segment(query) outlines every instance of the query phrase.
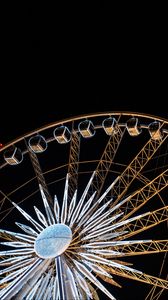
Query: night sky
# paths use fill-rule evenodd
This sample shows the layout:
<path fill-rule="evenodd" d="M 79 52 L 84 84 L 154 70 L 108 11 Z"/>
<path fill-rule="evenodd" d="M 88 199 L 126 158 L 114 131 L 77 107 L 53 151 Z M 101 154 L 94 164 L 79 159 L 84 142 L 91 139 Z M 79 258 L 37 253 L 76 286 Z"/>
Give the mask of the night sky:
<path fill-rule="evenodd" d="M 12 23 L 9 29 L 10 35 L 6 42 L 7 46 L 7 53 L 4 47 L 4 68 L 2 73 L 1 102 L 0 143 L 4 144 L 18 137 L 49 123 L 74 116 L 95 112 L 116 111 L 126 111 L 147 113 L 165 118 L 168 118 L 167 97 L 167 85 L 164 73 L 164 41 L 156 35 L 151 34 L 149 42 L 148 34 L 143 27 L 135 29 L 131 24 L 123 23 L 121 26 L 120 19 L 114 24 L 110 18 L 104 22 L 104 14 L 99 12 L 97 4 L 87 18 L 80 7 L 77 16 L 74 12 L 71 16 L 65 11 L 54 10 L 48 7 L 33 5 L 25 10 L 23 16 L 24 21 L 19 23 L 19 38 L 14 37 L 16 32 L 12 32 Z M 126 284 L 121 280 L 126 286 L 126 295 L 132 291 L 140 290 L 143 286 L 138 284 L 133 287 L 131 279 Z M 160 48 L 155 48 L 156 41 L 160 42 Z M 123 293 L 124 300 L 131 299 Z M 138 292 L 135 298 L 139 300 L 138 296 Z M 21 29 L 23 23 L 25 28 Z M 102 299 L 106 299 L 102 294 Z"/>
<path fill-rule="evenodd" d="M 19 9 L 15 16 L 9 15 L 9 27 L 2 47 L 3 53 L 1 92 L 1 116 L 0 137 L 3 143 L 19 135 L 53 121 L 66 117 L 90 112 L 123 110 L 127 111 L 144 112 L 167 117 L 167 84 L 164 69 L 165 46 L 163 36 L 163 29 L 159 34 L 155 27 L 149 31 L 147 20 L 144 15 L 142 26 L 138 17 L 134 19 L 133 23 L 124 16 L 124 11 L 116 12 L 117 22 L 115 22 L 114 13 L 110 17 L 111 7 L 100 12 L 98 3 L 87 11 L 86 7 L 79 7 L 78 13 L 71 7 L 71 15 L 68 7 L 58 8 L 34 4 L 23 9 L 23 15 Z"/>
<path fill-rule="evenodd" d="M 124 7 L 114 12 L 112 7 L 99 8 L 101 3 L 97 2 L 88 8 L 83 5 L 76 10 L 73 6 L 54 7 L 34 4 L 20 9 L 8 10 L 4 39 L 2 43 L 2 53 L 1 108 L 1 116 L 0 137 L 3 143 L 19 135 L 43 125 L 65 117 L 91 112 L 119 110 L 141 112 L 167 117 L 167 85 L 164 68 L 165 44 L 163 25 L 164 20 L 158 24 L 154 24 L 151 14 L 151 24 L 148 16 L 144 12 L 143 23 L 139 15 L 129 17 L 125 15 Z"/>

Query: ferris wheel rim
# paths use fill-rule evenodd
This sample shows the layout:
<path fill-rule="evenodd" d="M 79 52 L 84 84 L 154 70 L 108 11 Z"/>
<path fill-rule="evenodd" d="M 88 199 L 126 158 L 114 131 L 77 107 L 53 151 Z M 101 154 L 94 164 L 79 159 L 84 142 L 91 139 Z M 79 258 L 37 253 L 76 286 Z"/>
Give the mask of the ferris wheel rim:
<path fill-rule="evenodd" d="M 159 118 L 154 116 L 141 113 L 129 112 L 111 112 L 113 113 L 105 112 L 107 113 L 102 112 L 104 113 L 86 114 L 80 116 L 69 118 L 56 122 L 54 122 L 48 125 L 44 126 L 29 133 L 24 135 L 21 137 L 7 144 L 0 152 L 4 151 L 5 149 L 14 144 L 16 144 L 22 140 L 26 139 L 32 136 L 37 133 L 41 133 L 47 129 L 51 129 L 56 126 L 62 125 L 62 124 L 66 125 L 66 124 L 78 121 L 80 121 L 91 118 L 90 119 L 92 120 L 92 118 L 101 117 L 114 116 L 118 116 L 135 117 L 146 118 L 150 120 L 160 121 L 161 122 L 167 125 L 168 125 L 168 120 L 164 119 L 159 117 Z M 123 125 L 121 122 L 120 126 L 121 128 L 125 126 L 125 122 Z M 164 132 L 166 136 L 167 132 L 168 134 L 167 128 L 166 128 Z M 144 128 L 147 128 L 147 126 L 143 124 Z"/>
<path fill-rule="evenodd" d="M 10 141 L 2 147 L 0 149 L 0 153 L 9 147 L 16 143 L 17 143 L 26 138 L 28 138 L 35 134 L 40 133 L 46 130 L 46 129 L 50 129 L 56 126 L 69 123 L 69 122 L 78 121 L 89 118 L 112 116 L 122 116 L 139 117 L 146 118 L 150 120 L 154 120 L 158 121 L 165 122 L 166 125 L 168 125 L 168 119 L 147 113 L 130 111 L 108 111 L 104 112 L 86 113 L 79 115 L 70 117 L 66 117 L 65 119 L 58 120 L 48 124 L 46 124 L 40 127 L 23 134 L 19 137 L 14 139 L 15 140 Z M 168 128 L 166 128 L 166 132 L 168 132 Z"/>

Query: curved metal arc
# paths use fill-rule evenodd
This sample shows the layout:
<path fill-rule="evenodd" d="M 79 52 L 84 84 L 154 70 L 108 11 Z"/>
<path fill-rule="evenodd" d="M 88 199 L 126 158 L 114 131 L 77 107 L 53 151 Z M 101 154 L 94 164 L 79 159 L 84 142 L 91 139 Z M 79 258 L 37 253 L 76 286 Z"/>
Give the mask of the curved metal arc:
<path fill-rule="evenodd" d="M 116 112 L 110 111 L 112 112 L 101 112 L 86 114 L 80 115 L 73 117 L 68 117 L 60 121 L 53 122 L 49 124 L 43 126 L 39 128 L 26 133 L 18 138 L 13 140 L 5 145 L 0 149 L 0 153 L 10 146 L 19 142 L 25 138 L 27 138 L 35 134 L 60 125 L 69 123 L 73 121 L 79 121 L 83 119 L 89 118 L 104 117 L 113 115 L 114 116 L 130 116 L 146 118 L 150 120 L 154 120 L 162 122 L 164 121 L 166 125 L 168 122 L 168 120 L 160 117 L 144 113 L 132 112 L 122 112 L 120 111 Z M 145 126 L 144 124 L 143 127 Z"/>

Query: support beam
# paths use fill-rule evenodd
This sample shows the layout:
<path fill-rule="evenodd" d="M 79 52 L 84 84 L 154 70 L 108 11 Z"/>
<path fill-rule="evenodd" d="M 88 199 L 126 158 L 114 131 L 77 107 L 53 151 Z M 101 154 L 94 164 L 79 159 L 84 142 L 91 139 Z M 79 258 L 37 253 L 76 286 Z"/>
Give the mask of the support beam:
<path fill-rule="evenodd" d="M 121 269 L 113 267 L 112 268 L 107 266 L 103 267 L 110 273 L 113 274 L 118 275 L 118 276 L 134 280 L 142 282 L 155 286 L 160 287 L 164 289 L 168 289 L 168 281 L 163 279 L 152 276 L 149 275 L 142 272 L 136 272 L 136 269 L 135 272 L 125 269 Z"/>
<path fill-rule="evenodd" d="M 79 162 L 80 148 L 80 135 L 73 129 L 74 125 L 73 123 L 72 128 L 72 130 L 70 146 L 69 160 L 68 167 L 69 180 L 68 197 L 69 202 L 72 198 L 76 189 L 77 189 L 78 175 Z"/>
<path fill-rule="evenodd" d="M 42 171 L 41 168 L 38 158 L 35 152 L 34 152 L 30 149 L 31 148 L 27 146 L 31 161 L 37 178 L 38 182 L 42 187 L 46 197 L 49 203 L 53 204 L 53 200 L 48 190 L 48 188 Z"/>
<path fill-rule="evenodd" d="M 127 230 L 128 232 L 128 233 L 124 235 L 117 238 L 115 239 L 119 240 L 123 240 L 135 235 L 141 232 L 149 229 L 159 224 L 168 220 L 168 206 L 166 206 L 164 207 L 148 213 L 132 222 L 131 222 L 127 224 L 122 227 L 122 230 Z"/>
<path fill-rule="evenodd" d="M 120 256 L 133 256 L 138 255 L 151 254 L 163 252 L 167 252 L 168 250 L 168 240 L 155 240 L 153 241 L 146 241 L 139 243 L 139 242 L 132 244 L 126 244 L 115 246 L 113 248 L 114 251 L 118 251 L 120 252 Z"/>
<path fill-rule="evenodd" d="M 143 168 L 149 161 L 160 147 L 166 139 L 168 135 L 166 134 L 165 134 L 162 139 L 158 140 L 149 139 L 149 140 L 131 162 L 119 177 L 114 187 L 112 188 L 111 193 L 111 197 L 113 197 L 115 201 L 114 200 L 113 206 L 115 206 L 124 195 L 134 179 L 136 178 Z"/>
<path fill-rule="evenodd" d="M 119 213 L 124 212 L 124 214 L 122 218 L 122 220 L 125 220 L 126 219 L 133 214 L 140 208 L 143 206 L 153 197 L 166 187 L 168 186 L 168 170 L 165 171 L 160 174 L 160 175 L 155 178 L 150 182 L 145 185 L 145 186 L 138 190 L 127 198 L 128 200 L 121 205 L 119 209 L 118 209 L 116 213 L 118 214 Z"/>
<path fill-rule="evenodd" d="M 96 191 L 97 191 L 97 198 L 99 197 L 104 184 L 105 180 L 107 176 L 116 154 L 119 146 L 123 137 L 125 130 L 125 128 L 118 127 L 118 132 L 113 135 L 111 135 L 108 141 L 100 159 L 96 169 L 95 172 L 95 176 L 93 180 L 92 184 L 88 193 L 88 200 L 92 194 Z"/>

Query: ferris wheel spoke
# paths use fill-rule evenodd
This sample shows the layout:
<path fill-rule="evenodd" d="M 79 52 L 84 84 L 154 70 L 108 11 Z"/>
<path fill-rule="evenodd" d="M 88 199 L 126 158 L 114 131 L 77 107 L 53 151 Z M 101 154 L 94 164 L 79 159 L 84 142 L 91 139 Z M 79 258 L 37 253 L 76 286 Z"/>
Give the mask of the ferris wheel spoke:
<path fill-rule="evenodd" d="M 107 283 L 120 288 L 123 287 L 119 284 L 113 279 L 101 274 L 97 274 L 97 276 L 103 280 L 104 282 L 108 282 Z"/>
<path fill-rule="evenodd" d="M 123 201 L 123 203 L 119 208 L 117 211 L 118 213 L 120 212 L 124 212 L 122 219 L 123 220 L 127 218 L 131 215 L 133 214 L 140 208 L 148 202 L 148 201 L 162 190 L 168 186 L 168 170 L 166 170 L 156 177 L 155 178 L 140 189 L 135 192 L 131 195 L 127 197 L 127 201 Z"/>
<path fill-rule="evenodd" d="M 5 238 L 3 239 L 9 240 L 7 239 L 12 240 L 10 239 L 14 240 L 14 238 L 17 238 L 18 240 L 25 241 L 30 243 L 34 243 L 35 239 L 35 237 L 30 235 L 27 235 L 19 233 L 14 232 L 1 229 L 0 230 L 0 234 Z"/>
<path fill-rule="evenodd" d="M 46 297 L 42 298 L 45 300 L 49 300 L 52 299 L 53 300 L 53 284 L 54 280 L 53 276 L 52 276 L 47 288 Z"/>
<path fill-rule="evenodd" d="M 41 225 L 37 222 L 27 213 L 19 206 L 15 203 L 13 202 L 11 203 L 15 206 L 13 207 L 16 207 L 25 218 L 32 223 L 39 232 L 44 229 Z"/>
<path fill-rule="evenodd" d="M 15 258 L 17 257 L 12 257 L 5 259 L 4 259 L 0 262 L 0 266 L 6 266 L 17 263 L 18 262 L 26 259 L 30 257 L 31 257 L 31 255 L 28 255 L 19 257 Z"/>
<path fill-rule="evenodd" d="M 104 265 L 112 266 L 112 267 L 114 266 L 116 268 L 123 269 L 134 272 L 135 271 L 137 273 L 141 273 L 141 271 L 137 270 L 134 269 L 128 266 L 127 266 L 125 262 L 120 262 L 119 260 L 115 261 L 111 261 L 108 259 L 101 257 L 97 254 L 87 253 L 79 253 L 80 256 L 86 261 L 92 262 L 94 263 L 98 263 Z"/>
<path fill-rule="evenodd" d="M 114 185 L 117 179 L 116 180 L 115 179 L 97 201 L 93 204 L 91 208 L 85 212 L 85 213 L 82 217 L 78 224 L 78 226 L 80 226 L 85 223 L 86 224 L 91 222 L 100 215 L 103 211 L 105 209 L 108 207 L 110 207 L 110 203 L 114 200 L 112 198 L 101 207 L 99 209 L 98 207 L 103 200 L 104 200 L 106 196 Z M 117 207 L 110 209 L 110 212 L 114 211 L 116 208 Z M 119 205 L 121 205 L 120 203 Z"/>
<path fill-rule="evenodd" d="M 89 198 L 93 193 L 93 192 L 97 191 L 97 198 L 99 197 L 104 184 L 105 180 L 107 176 L 116 154 L 120 144 L 123 138 L 125 132 L 125 128 L 122 128 L 118 127 L 118 131 L 115 134 L 111 135 L 106 145 L 102 155 L 99 161 L 95 171 L 95 176 L 89 190 L 87 197 Z"/>
<path fill-rule="evenodd" d="M 36 213 L 38 219 L 46 228 L 48 225 L 47 221 L 43 213 L 35 206 L 34 205 L 34 209 Z"/>
<path fill-rule="evenodd" d="M 114 215 L 108 218 L 109 214 L 110 216 L 110 210 L 107 215 L 107 213 L 106 213 L 102 215 L 103 216 L 98 218 L 93 222 L 92 222 L 81 231 L 80 234 L 82 234 L 86 232 L 91 232 L 89 233 L 93 232 L 98 229 L 103 229 L 103 227 L 105 227 L 109 225 L 120 217 L 123 213 L 117 214 Z"/>
<path fill-rule="evenodd" d="M 41 168 L 38 158 L 35 152 L 31 150 L 29 146 L 27 146 L 28 152 L 29 153 L 31 162 L 37 178 L 39 185 L 41 185 L 45 194 L 46 197 L 48 201 L 52 204 L 53 202 L 52 198 L 49 192 L 44 175 Z"/>
<path fill-rule="evenodd" d="M 135 243 L 131 244 L 126 244 L 115 246 L 113 248 L 114 251 L 119 251 L 121 257 L 122 256 L 132 256 L 137 255 L 152 254 L 156 253 L 167 252 L 168 250 L 168 240 L 159 240 L 145 241 L 144 239 L 144 242 L 135 241 Z"/>
<path fill-rule="evenodd" d="M 106 271 L 104 267 L 102 267 L 98 264 L 93 263 L 86 261 L 83 262 L 90 267 L 94 273 L 104 281 L 118 287 L 121 287 L 121 285 L 119 284 L 113 279 L 112 278 L 111 274 L 110 274 Z"/>
<path fill-rule="evenodd" d="M 27 282 L 24 282 L 24 284 L 22 288 L 20 290 L 15 297 L 16 300 L 20 300 L 24 299 L 25 296 L 27 296 L 26 299 L 28 300 L 32 299 L 32 296 L 36 294 L 36 298 L 42 285 L 44 285 L 44 281 L 42 275 L 43 274 L 45 273 L 49 265 L 50 261 L 49 260 L 47 261 L 43 261 L 40 266 L 41 267 L 37 269 L 37 272 L 35 269 L 35 273 L 29 278 Z M 40 299 L 39 297 L 38 299 Z"/>
<path fill-rule="evenodd" d="M 164 289 L 168 289 L 168 281 L 163 279 L 146 274 L 142 272 L 137 272 L 136 270 L 132 271 L 127 269 L 123 269 L 112 267 L 110 267 L 106 266 L 106 270 L 110 273 L 113 274 L 126 278 L 142 282 L 163 288 Z"/>
<path fill-rule="evenodd" d="M 67 209 L 68 199 L 68 191 L 69 181 L 68 183 L 69 179 L 69 174 L 67 174 L 66 179 L 64 193 L 63 201 L 62 205 L 61 214 L 61 223 L 65 223 L 67 218 L 67 211 L 68 207 Z"/>
<path fill-rule="evenodd" d="M 124 229 L 128 230 L 129 232 L 121 237 L 115 238 L 118 240 L 122 239 L 126 239 L 131 236 L 133 236 L 141 232 L 149 229 L 159 224 L 168 220 L 168 206 L 166 206 L 164 207 L 151 212 L 145 214 L 140 218 L 134 219 L 135 221 L 127 223 L 129 224 L 124 225 Z M 122 223 L 125 222 L 124 220 Z"/>
<path fill-rule="evenodd" d="M 26 300 L 31 300 L 35 299 L 35 296 L 40 285 L 42 280 L 42 277 L 40 278 L 39 279 L 35 284 L 35 285 L 31 287 L 32 286 L 30 285 L 31 288 L 30 291 L 28 290 L 27 296 Z M 41 272 L 40 275 L 41 277 Z"/>
<path fill-rule="evenodd" d="M 84 277 L 85 276 L 80 275 L 80 273 L 76 270 L 74 270 L 75 277 L 77 282 L 78 282 L 78 284 L 81 288 L 88 296 L 89 297 L 92 299 L 92 295 L 88 286 L 87 282 Z"/>
<path fill-rule="evenodd" d="M 103 215 L 101 219 L 99 219 L 97 223 L 95 223 L 93 228 L 91 227 L 86 228 L 86 231 L 85 228 L 80 233 L 80 235 L 84 233 L 85 233 L 85 237 L 82 238 L 82 240 L 87 240 L 91 238 L 100 236 L 107 233 L 107 232 L 111 232 L 114 228 L 115 225 L 111 225 L 110 227 L 109 222 L 110 223 L 117 219 L 122 215 L 120 214 L 114 216 L 109 218 L 106 222 L 107 223 L 105 227 L 103 225 L 102 219 L 104 219 L 104 217 Z M 118 227 L 121 225 L 117 225 Z M 87 231 L 87 236 L 86 234 Z M 118 224 L 120 224 L 119 222 Z M 108 224 L 109 226 L 107 226 Z"/>
<path fill-rule="evenodd" d="M 8 286 L 5 290 L 2 291 L 1 296 L 1 300 L 5 300 L 10 299 L 22 288 L 22 286 L 24 283 L 25 282 L 33 276 L 34 272 L 35 272 L 39 269 L 40 269 L 42 261 L 41 259 L 35 259 L 35 262 L 33 263 L 23 271 L 20 276 L 16 277 L 18 278 L 10 284 Z"/>
<path fill-rule="evenodd" d="M 48 274 L 44 274 L 40 286 L 36 295 L 36 299 L 44 299 L 44 298 L 47 293 L 47 287 L 51 278 L 52 278 L 51 273 L 51 271 L 50 271 L 48 272 L 46 273 Z"/>
<path fill-rule="evenodd" d="M 71 200 L 73 196 L 76 189 L 77 189 L 78 175 L 79 163 L 80 147 L 81 137 L 78 132 L 77 133 L 74 129 L 74 123 L 72 123 L 72 129 L 70 145 L 69 159 L 68 166 L 69 181 L 68 192 L 68 200 Z"/>
<path fill-rule="evenodd" d="M 40 190 L 44 205 L 45 209 L 45 210 L 49 224 L 51 225 L 55 223 L 55 219 L 53 214 L 49 205 L 49 199 L 47 199 L 45 192 L 43 189 L 42 185 L 40 183 L 39 186 Z"/>
<path fill-rule="evenodd" d="M 78 221 L 81 220 L 82 217 L 85 216 L 85 213 L 88 212 L 89 209 L 91 205 L 92 204 L 96 194 L 96 190 L 93 194 L 87 201 L 83 207 L 80 214 L 78 218 Z"/>
<path fill-rule="evenodd" d="M 65 285 L 65 281 L 62 279 L 64 279 L 63 266 L 62 259 L 59 255 L 57 258 L 56 256 L 55 262 L 57 277 L 57 287 L 59 296 L 59 300 L 60 299 L 66 300 L 67 298 Z"/>
<path fill-rule="evenodd" d="M 66 283 L 65 285 L 66 295 L 68 295 L 69 299 L 77 299 L 79 298 L 78 287 L 76 283 L 76 282 L 73 271 L 69 268 L 67 263 L 64 257 L 61 258 L 62 262 L 63 276 L 64 276 Z"/>
<path fill-rule="evenodd" d="M 89 231 L 88 232 L 86 236 L 81 239 L 83 240 L 87 240 L 94 237 L 105 234 L 108 232 L 116 231 L 116 229 L 121 227 L 122 230 L 127 229 L 128 224 L 137 224 L 138 221 L 138 219 L 141 225 L 143 219 L 147 217 L 147 221 L 149 218 L 149 216 L 153 213 L 147 212 L 147 213 L 141 214 L 126 220 L 122 221 L 118 221 L 117 223 L 113 224 L 112 225 L 97 229 L 98 228 L 93 228 L 93 230 Z M 121 213 L 122 214 L 112 216 L 112 221 L 117 219 L 118 218 L 123 214 Z M 99 227 L 101 227 L 100 225 Z"/>
<path fill-rule="evenodd" d="M 73 263 L 74 263 L 76 267 L 82 275 L 88 279 L 88 280 L 94 284 L 101 290 L 112 300 L 116 300 L 112 294 L 106 289 L 104 285 L 102 285 L 98 279 L 89 271 L 87 267 L 74 259 L 73 258 Z"/>
<path fill-rule="evenodd" d="M 96 290 L 96 288 L 94 288 L 88 281 L 88 285 L 90 290 L 92 294 L 92 298 L 95 300 L 100 300 L 99 296 Z"/>
<path fill-rule="evenodd" d="M 116 199 L 113 204 L 114 207 L 124 195 L 132 182 L 137 176 L 141 171 L 145 165 L 149 162 L 156 152 L 161 146 L 168 136 L 166 133 L 161 139 L 157 140 L 155 140 L 151 138 L 149 140 L 136 156 L 134 158 L 131 162 L 123 172 L 118 178 L 118 180 L 115 185 L 111 191 L 111 196 L 115 198 Z"/>
<path fill-rule="evenodd" d="M 95 175 L 95 173 L 94 171 L 83 193 L 73 213 L 70 221 L 70 226 L 72 226 L 73 225 L 75 221 L 79 219 L 79 215 L 81 210 L 84 203 L 85 198 L 86 200 L 86 196 L 87 194 L 89 189 Z"/>

